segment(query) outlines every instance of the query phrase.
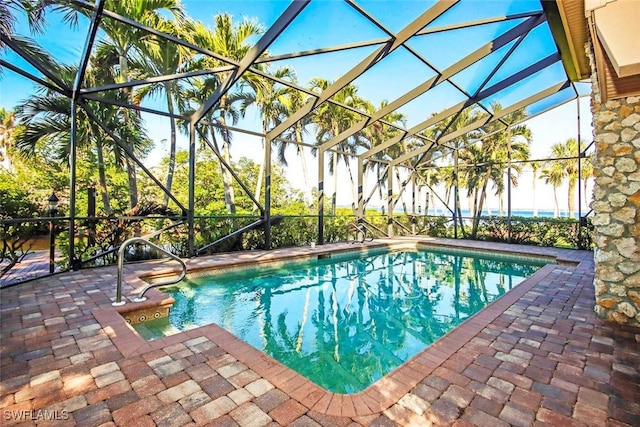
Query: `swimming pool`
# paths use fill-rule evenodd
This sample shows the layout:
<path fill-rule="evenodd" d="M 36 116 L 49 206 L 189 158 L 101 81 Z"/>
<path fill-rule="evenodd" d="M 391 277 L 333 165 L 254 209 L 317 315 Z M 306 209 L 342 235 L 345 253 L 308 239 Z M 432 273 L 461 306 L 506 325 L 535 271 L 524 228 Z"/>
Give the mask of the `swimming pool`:
<path fill-rule="evenodd" d="M 362 255 L 358 253 L 332 254 L 330 258 L 293 261 L 277 266 L 267 266 L 229 271 L 209 276 L 191 277 L 180 285 L 162 289 L 176 299 L 168 318 L 154 320 L 134 326 L 143 337 L 150 339 L 212 323 L 216 323 L 240 338 L 328 390 L 341 393 L 353 393 L 363 390 L 477 312 L 539 269 L 547 261 L 456 251 L 429 250 L 379 251 Z"/>

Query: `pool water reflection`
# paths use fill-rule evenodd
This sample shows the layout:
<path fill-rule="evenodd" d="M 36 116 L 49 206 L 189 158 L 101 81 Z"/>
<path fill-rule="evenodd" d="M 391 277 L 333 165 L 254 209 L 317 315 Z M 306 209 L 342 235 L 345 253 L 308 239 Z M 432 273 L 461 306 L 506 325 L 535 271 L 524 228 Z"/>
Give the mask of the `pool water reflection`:
<path fill-rule="evenodd" d="M 338 259 L 316 259 L 303 263 L 295 262 L 284 268 L 257 268 L 219 275 L 189 279 L 178 286 L 163 289 L 176 299 L 168 318 L 136 325 L 139 332 L 149 340 L 173 331 L 182 331 L 211 323 L 215 323 L 321 386 L 333 392 L 354 393 L 363 390 L 534 273 L 547 262 L 473 254 L 421 251 L 414 251 L 342 256 Z"/>

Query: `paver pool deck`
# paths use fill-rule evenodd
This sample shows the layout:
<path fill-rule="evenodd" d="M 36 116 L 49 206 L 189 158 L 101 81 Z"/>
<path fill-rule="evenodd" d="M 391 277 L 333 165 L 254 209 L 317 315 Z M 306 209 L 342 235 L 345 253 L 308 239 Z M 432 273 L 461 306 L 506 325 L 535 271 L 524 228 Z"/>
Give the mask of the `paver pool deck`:
<path fill-rule="evenodd" d="M 88 269 L 47 277 L 0 290 L 1 306 L 0 425 L 154 426 L 208 425 L 213 426 L 386 426 L 475 425 L 480 426 L 537 425 L 640 426 L 640 330 L 605 323 L 594 316 L 593 259 L 592 252 L 455 240 L 422 238 L 427 244 L 545 256 L 559 261 L 545 267 L 460 326 L 361 393 L 346 395 L 329 393 L 214 324 L 153 341 L 144 341 L 125 321 L 120 312 L 156 305 L 166 297 L 155 288 L 148 293 L 149 301 L 114 308 L 116 267 Z M 244 252 L 188 259 L 189 270 L 231 263 L 253 263 L 279 257 L 305 255 L 354 247 L 344 243 L 316 247 Z M 126 265 L 124 295 L 131 299 L 144 284 L 139 275 L 166 271 L 172 264 L 158 261 Z M 384 244 L 391 241 L 378 240 L 369 245 Z"/>

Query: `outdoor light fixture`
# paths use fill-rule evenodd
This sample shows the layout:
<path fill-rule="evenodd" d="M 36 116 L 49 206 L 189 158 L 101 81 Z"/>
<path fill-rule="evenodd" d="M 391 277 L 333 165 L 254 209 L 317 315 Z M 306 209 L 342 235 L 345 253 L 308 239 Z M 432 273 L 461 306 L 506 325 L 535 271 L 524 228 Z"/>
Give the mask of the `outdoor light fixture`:
<path fill-rule="evenodd" d="M 49 211 L 53 217 L 56 211 L 57 213 L 57 208 L 59 203 L 59 199 L 58 198 L 55 194 L 55 192 L 52 192 L 51 196 L 48 197 L 47 202 L 48 200 L 48 205 Z"/>

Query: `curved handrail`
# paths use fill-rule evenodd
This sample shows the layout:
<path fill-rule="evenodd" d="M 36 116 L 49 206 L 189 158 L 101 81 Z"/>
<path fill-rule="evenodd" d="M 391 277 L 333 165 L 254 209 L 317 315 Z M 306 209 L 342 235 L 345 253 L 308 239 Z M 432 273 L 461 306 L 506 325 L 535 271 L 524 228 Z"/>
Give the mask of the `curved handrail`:
<path fill-rule="evenodd" d="M 172 259 L 180 263 L 182 267 L 182 271 L 177 279 L 171 279 L 166 281 L 162 281 L 145 286 L 134 300 L 136 302 L 146 301 L 146 297 L 143 296 L 148 290 L 154 287 L 164 286 L 176 283 L 182 280 L 186 276 L 187 268 L 183 260 L 159 246 L 141 237 L 135 237 L 127 240 L 121 245 L 118 251 L 117 264 L 117 278 L 116 301 L 111 304 L 114 306 L 120 306 L 125 304 L 125 301 L 122 301 L 122 280 L 124 260 L 124 256 L 123 255 L 126 248 L 133 243 L 137 242 L 141 242 L 163 253 Z"/>
<path fill-rule="evenodd" d="M 375 235 L 369 230 L 364 222 L 355 221 L 349 224 L 349 228 L 354 234 L 354 240 L 350 243 L 355 243 L 359 241 L 360 243 L 364 243 L 365 240 L 373 241 Z M 360 239 L 357 237 L 361 237 Z"/>

